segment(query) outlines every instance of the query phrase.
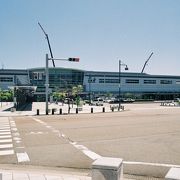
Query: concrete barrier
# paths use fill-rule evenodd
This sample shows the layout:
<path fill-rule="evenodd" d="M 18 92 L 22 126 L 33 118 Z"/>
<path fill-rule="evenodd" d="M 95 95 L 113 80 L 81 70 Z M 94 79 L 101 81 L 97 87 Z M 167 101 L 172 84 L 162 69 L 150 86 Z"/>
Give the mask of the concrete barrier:
<path fill-rule="evenodd" d="M 171 168 L 168 172 L 165 177 L 165 180 L 180 180 L 180 168 Z"/>
<path fill-rule="evenodd" d="M 95 160 L 92 165 L 92 180 L 123 180 L 123 160 L 119 158 L 102 157 L 102 158 Z"/>

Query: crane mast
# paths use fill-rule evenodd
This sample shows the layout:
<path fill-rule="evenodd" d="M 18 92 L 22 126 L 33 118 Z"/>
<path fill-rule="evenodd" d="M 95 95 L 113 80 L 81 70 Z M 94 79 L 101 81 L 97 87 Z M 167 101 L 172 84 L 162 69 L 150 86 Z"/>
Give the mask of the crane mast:
<path fill-rule="evenodd" d="M 153 53 L 153 51 L 148 58 L 145 62 L 145 63 L 142 69 L 141 73 L 143 73 L 146 66 L 151 57 L 152 57 Z"/>
<path fill-rule="evenodd" d="M 53 64 L 53 67 L 55 67 L 55 64 L 53 59 L 53 55 L 50 43 L 48 35 L 43 28 L 39 22 L 38 23 L 38 24 L 45 35 L 45 37 L 46 37 L 49 49 L 52 60 Z"/>

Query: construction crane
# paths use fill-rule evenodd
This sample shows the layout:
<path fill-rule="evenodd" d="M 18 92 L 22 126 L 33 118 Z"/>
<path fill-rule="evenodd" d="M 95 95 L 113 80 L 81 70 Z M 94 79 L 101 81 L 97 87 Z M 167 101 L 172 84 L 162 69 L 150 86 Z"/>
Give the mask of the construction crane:
<path fill-rule="evenodd" d="M 50 43 L 48 35 L 43 28 L 39 22 L 38 23 L 38 24 L 45 35 L 45 37 L 46 37 L 49 49 L 52 60 L 53 64 L 53 67 L 55 67 L 55 64 L 53 59 L 53 55 Z"/>
<path fill-rule="evenodd" d="M 145 63 L 142 69 L 141 73 L 143 73 L 146 66 L 151 57 L 152 57 L 153 53 L 153 51 L 148 58 L 145 62 Z"/>

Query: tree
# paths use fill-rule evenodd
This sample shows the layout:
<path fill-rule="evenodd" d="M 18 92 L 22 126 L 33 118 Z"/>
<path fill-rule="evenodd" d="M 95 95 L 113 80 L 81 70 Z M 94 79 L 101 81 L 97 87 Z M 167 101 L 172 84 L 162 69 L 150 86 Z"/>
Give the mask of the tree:
<path fill-rule="evenodd" d="M 57 92 L 53 92 L 53 99 L 56 101 L 60 101 L 64 102 L 65 99 L 67 95 L 66 91 L 60 92 L 61 91 Z"/>
<path fill-rule="evenodd" d="M 75 98 L 76 104 L 78 108 L 78 105 L 80 105 L 80 101 L 81 99 L 79 95 L 83 90 L 83 89 L 82 85 L 79 85 L 72 87 L 72 94 Z"/>

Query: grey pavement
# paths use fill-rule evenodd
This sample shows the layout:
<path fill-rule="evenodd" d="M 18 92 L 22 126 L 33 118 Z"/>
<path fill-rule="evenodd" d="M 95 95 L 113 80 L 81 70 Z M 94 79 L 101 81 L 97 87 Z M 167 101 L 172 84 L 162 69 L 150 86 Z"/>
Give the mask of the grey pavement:
<path fill-rule="evenodd" d="M 76 175 L 61 173 L 42 172 L 25 171 L 9 170 L 4 170 L 0 169 L 0 180 L 2 179 L 3 180 L 90 180 L 91 178 L 92 177 Z"/>

